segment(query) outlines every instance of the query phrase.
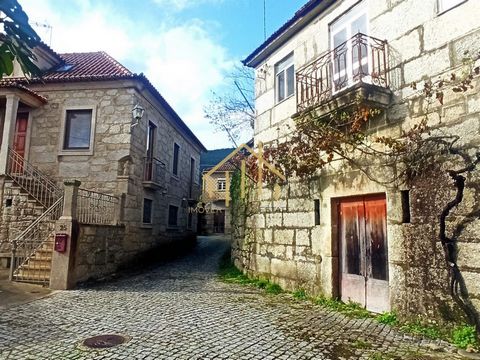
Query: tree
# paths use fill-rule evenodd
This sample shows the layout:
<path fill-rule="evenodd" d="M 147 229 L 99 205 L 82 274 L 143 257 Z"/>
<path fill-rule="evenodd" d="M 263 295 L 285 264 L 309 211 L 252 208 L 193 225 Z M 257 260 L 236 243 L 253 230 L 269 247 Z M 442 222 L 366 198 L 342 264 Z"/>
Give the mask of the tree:
<path fill-rule="evenodd" d="M 28 17 L 17 0 L 0 0 L 0 22 L 3 26 L 3 30 L 0 34 L 0 78 L 6 75 L 12 75 L 14 68 L 14 62 L 17 61 L 25 75 L 32 77 L 41 75 L 40 69 L 35 64 L 36 57 L 32 50 L 36 46 L 40 43 L 40 38 L 28 22 Z"/>
<path fill-rule="evenodd" d="M 226 132 L 231 142 L 236 146 L 241 134 L 246 131 L 252 132 L 255 116 L 255 112 L 253 108 L 254 98 L 254 92 L 253 87 L 254 77 L 252 69 L 237 64 L 226 78 L 228 82 L 228 89 L 221 96 L 214 92 L 212 100 L 204 108 L 205 116 L 218 131 Z"/>

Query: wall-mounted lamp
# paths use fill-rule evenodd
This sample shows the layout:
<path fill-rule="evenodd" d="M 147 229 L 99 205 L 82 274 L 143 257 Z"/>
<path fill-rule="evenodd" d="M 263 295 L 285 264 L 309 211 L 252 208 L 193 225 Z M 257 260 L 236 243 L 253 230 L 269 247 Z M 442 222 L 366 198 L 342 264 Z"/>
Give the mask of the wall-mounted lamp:
<path fill-rule="evenodd" d="M 132 110 L 133 122 L 131 126 L 131 128 L 135 127 L 139 122 L 142 118 L 144 114 L 145 110 L 144 108 L 137 104 Z"/>

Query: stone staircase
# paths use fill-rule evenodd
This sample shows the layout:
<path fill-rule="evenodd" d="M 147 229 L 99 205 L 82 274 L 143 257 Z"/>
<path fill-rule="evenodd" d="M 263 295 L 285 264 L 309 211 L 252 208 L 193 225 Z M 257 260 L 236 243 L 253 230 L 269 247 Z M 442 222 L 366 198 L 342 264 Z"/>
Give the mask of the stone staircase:
<path fill-rule="evenodd" d="M 6 187 L 11 193 L 11 204 L 10 218 L 8 222 L 9 241 L 11 250 L 10 273 L 10 280 L 17 281 L 43 284 L 48 285 L 50 280 L 51 264 L 54 240 L 55 222 L 60 218 L 63 208 L 63 191 L 50 179 L 13 150 L 9 149 L 8 177 L 10 181 L 6 183 Z M 4 210 L 4 217 L 9 212 Z"/>
<path fill-rule="evenodd" d="M 53 235 L 48 238 L 48 240 L 43 242 L 39 248 L 34 251 L 32 255 L 27 258 L 14 272 L 13 276 L 13 280 L 20 282 L 24 282 L 48 284 L 50 279 L 52 256 L 54 242 Z"/>

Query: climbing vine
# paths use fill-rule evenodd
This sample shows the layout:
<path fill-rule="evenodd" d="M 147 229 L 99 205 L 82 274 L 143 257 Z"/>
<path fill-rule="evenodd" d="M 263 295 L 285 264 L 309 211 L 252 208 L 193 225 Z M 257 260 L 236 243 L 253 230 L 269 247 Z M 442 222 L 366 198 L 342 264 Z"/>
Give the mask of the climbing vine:
<path fill-rule="evenodd" d="M 442 133 L 429 125 L 431 116 L 443 106 L 447 97 L 456 93 L 465 93 L 474 90 L 473 81 L 480 76 L 480 67 L 476 65 L 480 56 L 472 57 L 467 55 L 462 65 L 446 76 L 434 80 L 428 79 L 421 84 L 411 83 L 412 95 L 406 99 L 404 105 L 408 107 L 409 101 L 423 98 L 422 114 L 417 122 L 407 131 L 391 135 L 377 135 L 369 129 L 369 124 L 380 119 L 386 120 L 384 110 L 370 106 L 360 97 L 347 108 L 335 110 L 326 116 L 318 116 L 315 109 L 305 112 L 294 118 L 295 126 L 286 140 L 271 144 L 265 151 L 265 157 L 288 176 L 306 180 L 319 176 L 321 170 L 335 163 L 359 170 L 371 180 L 392 188 L 412 184 L 415 178 L 425 176 L 435 169 L 442 169 L 450 178 L 456 191 L 456 197 L 446 204 L 439 216 L 439 239 L 442 245 L 449 274 L 449 289 L 452 297 L 480 334 L 480 321 L 477 311 L 468 298 L 468 293 L 457 263 L 457 242 L 461 232 L 461 225 L 449 235 L 446 226 L 447 218 L 463 199 L 466 177 L 475 170 L 480 162 L 480 152 L 461 146 L 459 135 Z M 476 209 L 469 217 L 479 219 L 480 209 Z"/>

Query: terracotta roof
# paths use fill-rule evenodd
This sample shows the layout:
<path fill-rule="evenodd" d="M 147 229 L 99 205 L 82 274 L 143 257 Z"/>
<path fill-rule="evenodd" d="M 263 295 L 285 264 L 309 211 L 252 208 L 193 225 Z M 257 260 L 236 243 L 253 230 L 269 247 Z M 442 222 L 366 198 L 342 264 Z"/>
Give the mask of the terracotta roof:
<path fill-rule="evenodd" d="M 19 89 L 28 93 L 38 99 L 42 102 L 47 104 L 47 99 L 34 91 L 28 88 L 22 84 L 16 81 L 6 78 L 8 79 L 3 79 L 0 83 L 0 88 L 5 88 L 10 89 L 12 88 Z"/>
<path fill-rule="evenodd" d="M 24 85 L 33 84 L 68 82 L 114 80 L 130 79 L 139 81 L 143 84 L 171 115 L 179 127 L 200 147 L 201 151 L 206 151 L 205 147 L 163 97 L 147 78 L 142 73 L 138 74 L 133 73 L 105 52 L 90 52 L 86 53 L 68 53 L 59 55 L 65 62 L 54 70 L 46 73 L 40 78 L 27 79 L 25 78 L 10 78 L 9 81 Z M 6 79 L 0 80 L 0 87 L 5 86 Z"/>
<path fill-rule="evenodd" d="M 249 55 L 241 62 L 246 66 L 250 66 L 251 61 L 266 48 L 278 38 L 298 21 L 308 14 L 319 5 L 324 2 L 328 4 L 329 2 L 333 3 L 337 0 L 309 0 L 306 4 L 301 7 L 293 16 L 268 38 L 258 47 Z"/>
<path fill-rule="evenodd" d="M 64 60 L 64 64 L 55 70 L 47 73 L 43 76 L 42 80 L 49 82 L 51 81 L 95 79 L 132 77 L 134 74 L 106 53 L 104 52 L 89 52 L 87 53 L 74 53 L 60 54 L 60 57 Z M 72 68 L 68 69 L 69 65 Z"/>

